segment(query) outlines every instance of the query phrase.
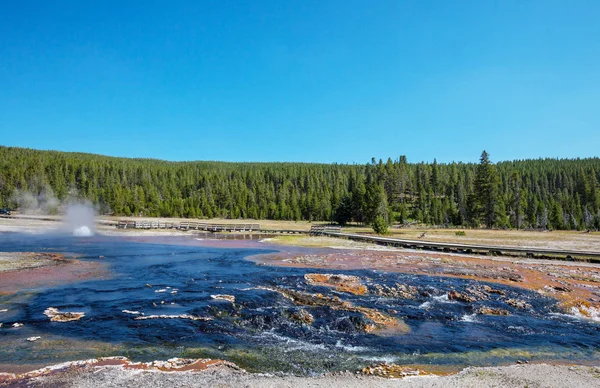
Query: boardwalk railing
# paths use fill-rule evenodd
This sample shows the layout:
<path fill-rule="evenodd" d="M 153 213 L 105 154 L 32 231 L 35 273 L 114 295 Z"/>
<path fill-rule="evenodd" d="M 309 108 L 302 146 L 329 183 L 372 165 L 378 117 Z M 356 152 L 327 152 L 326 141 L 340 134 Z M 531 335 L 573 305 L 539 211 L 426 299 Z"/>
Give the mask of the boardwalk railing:
<path fill-rule="evenodd" d="M 172 229 L 188 231 L 189 230 L 195 231 L 216 232 L 240 232 L 244 233 L 249 232 L 254 233 L 256 232 L 264 234 L 304 234 L 309 233 L 308 230 L 294 229 L 262 229 L 260 224 L 253 223 L 243 224 L 225 224 L 207 223 L 188 221 L 179 222 L 151 221 L 120 220 L 116 223 L 116 227 L 120 229 Z M 341 232 L 341 228 L 328 228 L 327 230 L 334 232 Z"/>
<path fill-rule="evenodd" d="M 122 229 L 167 229 L 190 230 L 217 232 L 244 232 L 261 231 L 260 224 L 218 224 L 194 222 L 180 222 L 180 223 L 160 221 L 134 221 L 122 220 L 117 222 L 117 228 Z"/>
<path fill-rule="evenodd" d="M 538 248 L 527 247 L 495 246 L 472 244 L 465 244 L 427 241 L 419 240 L 409 240 L 368 235 L 352 234 L 337 232 L 323 231 L 319 234 L 357 241 L 366 242 L 389 246 L 436 251 L 459 253 L 491 255 L 520 256 L 525 256 L 529 258 L 560 258 L 568 260 L 573 260 L 600 263 L 600 252 L 596 251 L 576 251 L 556 249 Z"/>
<path fill-rule="evenodd" d="M 340 226 L 330 225 L 317 225 L 311 227 L 310 232 L 311 235 L 322 235 L 328 233 L 341 233 L 341 230 L 342 231 Z"/>

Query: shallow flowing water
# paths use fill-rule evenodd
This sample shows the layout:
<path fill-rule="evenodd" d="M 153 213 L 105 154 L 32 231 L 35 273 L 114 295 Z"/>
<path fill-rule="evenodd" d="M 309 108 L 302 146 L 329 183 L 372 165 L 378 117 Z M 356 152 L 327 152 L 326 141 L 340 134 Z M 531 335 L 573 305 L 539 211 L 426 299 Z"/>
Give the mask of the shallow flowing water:
<path fill-rule="evenodd" d="M 450 301 L 445 294 L 452 289 L 462 292 L 468 287 L 487 283 L 452 278 L 420 276 L 362 270 L 342 272 L 360 277 L 367 286 L 404 284 L 420 290 L 414 299 L 392 298 L 369 294 L 360 296 L 336 291 L 332 288 L 308 285 L 304 278 L 305 273 L 336 273 L 340 271 L 257 265 L 246 257 L 271 251 L 274 247 L 240 243 L 234 249 L 199 246 L 186 239 L 187 245 L 172 245 L 177 239 L 158 238 L 151 243 L 128 241 L 122 238 L 97 236 L 88 238 L 0 235 L 0 251 L 50 251 L 76 255 L 82 260 L 100 261 L 108 264 L 110 278 L 69 284 L 41 290 L 21 291 L 16 294 L 0 296 L 0 319 L 5 324 L 0 330 L 0 364 L 7 370 L 12 365 L 42 365 L 78 359 L 119 355 L 142 361 L 179 357 L 228 359 L 252 371 L 312 374 L 338 370 L 353 370 L 378 362 L 459 368 L 468 365 L 489 365 L 526 360 L 570 360 L 580 362 L 600 359 L 600 324 L 560 314 L 555 301 L 525 290 L 490 284 L 507 295 L 494 294 L 488 300 L 466 303 Z M 372 308 L 404 321 L 411 332 L 378 334 L 364 332 L 365 317 L 357 312 L 338 310 L 323 306 L 300 306 L 278 293 L 261 287 L 287 289 L 339 297 L 357 306 Z M 42 312 L 51 306 L 63 311 L 83 311 L 86 317 L 74 322 L 51 322 Z M 132 311 L 152 315 L 189 315 L 213 320 L 167 319 L 136 320 Z M 482 306 L 509 310 L 510 316 L 491 316 L 475 313 Z M 300 308 L 309 312 L 315 319 L 311 325 L 302 324 L 291 318 Z M 516 309 L 504 303 L 507 298 L 525 299 L 532 309 Z M 236 303 L 210 298 L 217 294 L 233 295 Z M 29 336 L 41 336 L 37 342 L 26 342 Z M 22 328 L 11 328 L 13 322 L 24 323 Z"/>

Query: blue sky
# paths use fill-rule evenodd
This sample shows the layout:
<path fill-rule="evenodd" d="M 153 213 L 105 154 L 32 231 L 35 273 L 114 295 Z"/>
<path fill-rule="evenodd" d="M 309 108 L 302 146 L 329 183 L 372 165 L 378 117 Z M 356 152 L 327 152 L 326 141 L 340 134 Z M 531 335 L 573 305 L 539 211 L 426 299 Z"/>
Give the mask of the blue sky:
<path fill-rule="evenodd" d="M 29 1 L 25 0 L 0 3 L 0 145 L 176 160 L 281 161 L 365 163 L 374 158 L 407 156 L 410 161 L 476 161 L 484 148 L 496 160 L 548 157 L 587 157 L 600 155 L 600 1 L 507 0 L 439 1 L 257 1 Z"/>

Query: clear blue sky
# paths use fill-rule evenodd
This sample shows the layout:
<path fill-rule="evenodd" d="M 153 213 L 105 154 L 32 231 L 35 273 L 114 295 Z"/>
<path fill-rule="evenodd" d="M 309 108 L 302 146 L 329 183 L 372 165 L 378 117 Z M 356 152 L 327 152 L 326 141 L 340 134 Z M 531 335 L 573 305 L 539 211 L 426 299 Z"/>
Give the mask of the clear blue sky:
<path fill-rule="evenodd" d="M 173 1 L 18 1 L 0 2 L 0 145 L 179 160 L 368 162 L 372 156 L 383 158 L 407 155 L 409 161 L 475 161 L 484 148 L 494 161 L 543 157 L 584 157 L 600 155 L 600 1 L 505 0 L 441 1 L 347 1 L 256 1 Z"/>

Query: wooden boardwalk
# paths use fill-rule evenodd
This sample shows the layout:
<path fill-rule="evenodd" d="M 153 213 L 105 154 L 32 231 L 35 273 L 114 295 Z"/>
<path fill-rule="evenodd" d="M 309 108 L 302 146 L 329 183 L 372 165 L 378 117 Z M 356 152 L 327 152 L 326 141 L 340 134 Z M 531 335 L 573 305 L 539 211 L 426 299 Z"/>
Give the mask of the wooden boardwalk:
<path fill-rule="evenodd" d="M 340 226 L 330 225 L 315 225 L 317 226 L 312 226 L 310 230 L 310 235 L 318 236 L 319 235 L 324 235 L 327 233 L 341 233 L 342 231 L 341 227 Z"/>
<path fill-rule="evenodd" d="M 155 221 L 124 221 L 122 220 L 117 222 L 116 227 L 120 229 L 167 229 L 188 230 L 192 230 L 214 232 L 252 232 L 261 231 L 260 224 L 219 224 L 195 222 L 169 222 L 157 220 Z"/>
<path fill-rule="evenodd" d="M 224 224 L 193 222 L 168 222 L 159 220 L 151 221 L 139 221 L 121 220 L 117 222 L 116 227 L 120 229 L 171 229 L 187 231 L 223 232 L 261 233 L 268 234 L 301 234 L 308 233 L 307 231 L 299 230 L 261 229 L 260 224 Z"/>
<path fill-rule="evenodd" d="M 553 249 L 522 247 L 496 246 L 435 242 L 415 240 L 408 240 L 367 235 L 351 234 L 339 232 L 324 231 L 319 234 L 333 237 L 342 238 L 357 241 L 373 243 L 381 245 L 414 249 L 421 249 L 435 251 L 472 254 L 494 255 L 517 256 L 523 256 L 531 258 L 536 258 L 561 259 L 600 263 L 600 252 L 594 251 L 577 251 Z"/>
<path fill-rule="evenodd" d="M 455 253 L 507 256 L 522 256 L 533 258 L 564 259 L 600 263 L 600 252 L 590 251 L 579 251 L 526 247 L 494 246 L 487 245 L 435 242 L 420 240 L 409 240 L 369 235 L 343 233 L 341 227 L 333 225 L 315 225 L 311 227 L 310 231 L 304 230 L 278 229 L 261 229 L 260 224 L 222 224 L 195 222 L 169 222 L 157 220 L 153 221 L 128 221 L 122 220 L 117 222 L 116 227 L 122 229 L 173 229 L 187 231 L 255 233 L 268 234 L 308 234 L 316 236 L 327 236 L 396 247 Z"/>
<path fill-rule="evenodd" d="M 269 234 L 308 234 L 309 232 L 305 230 L 287 229 L 261 229 L 260 233 Z"/>

